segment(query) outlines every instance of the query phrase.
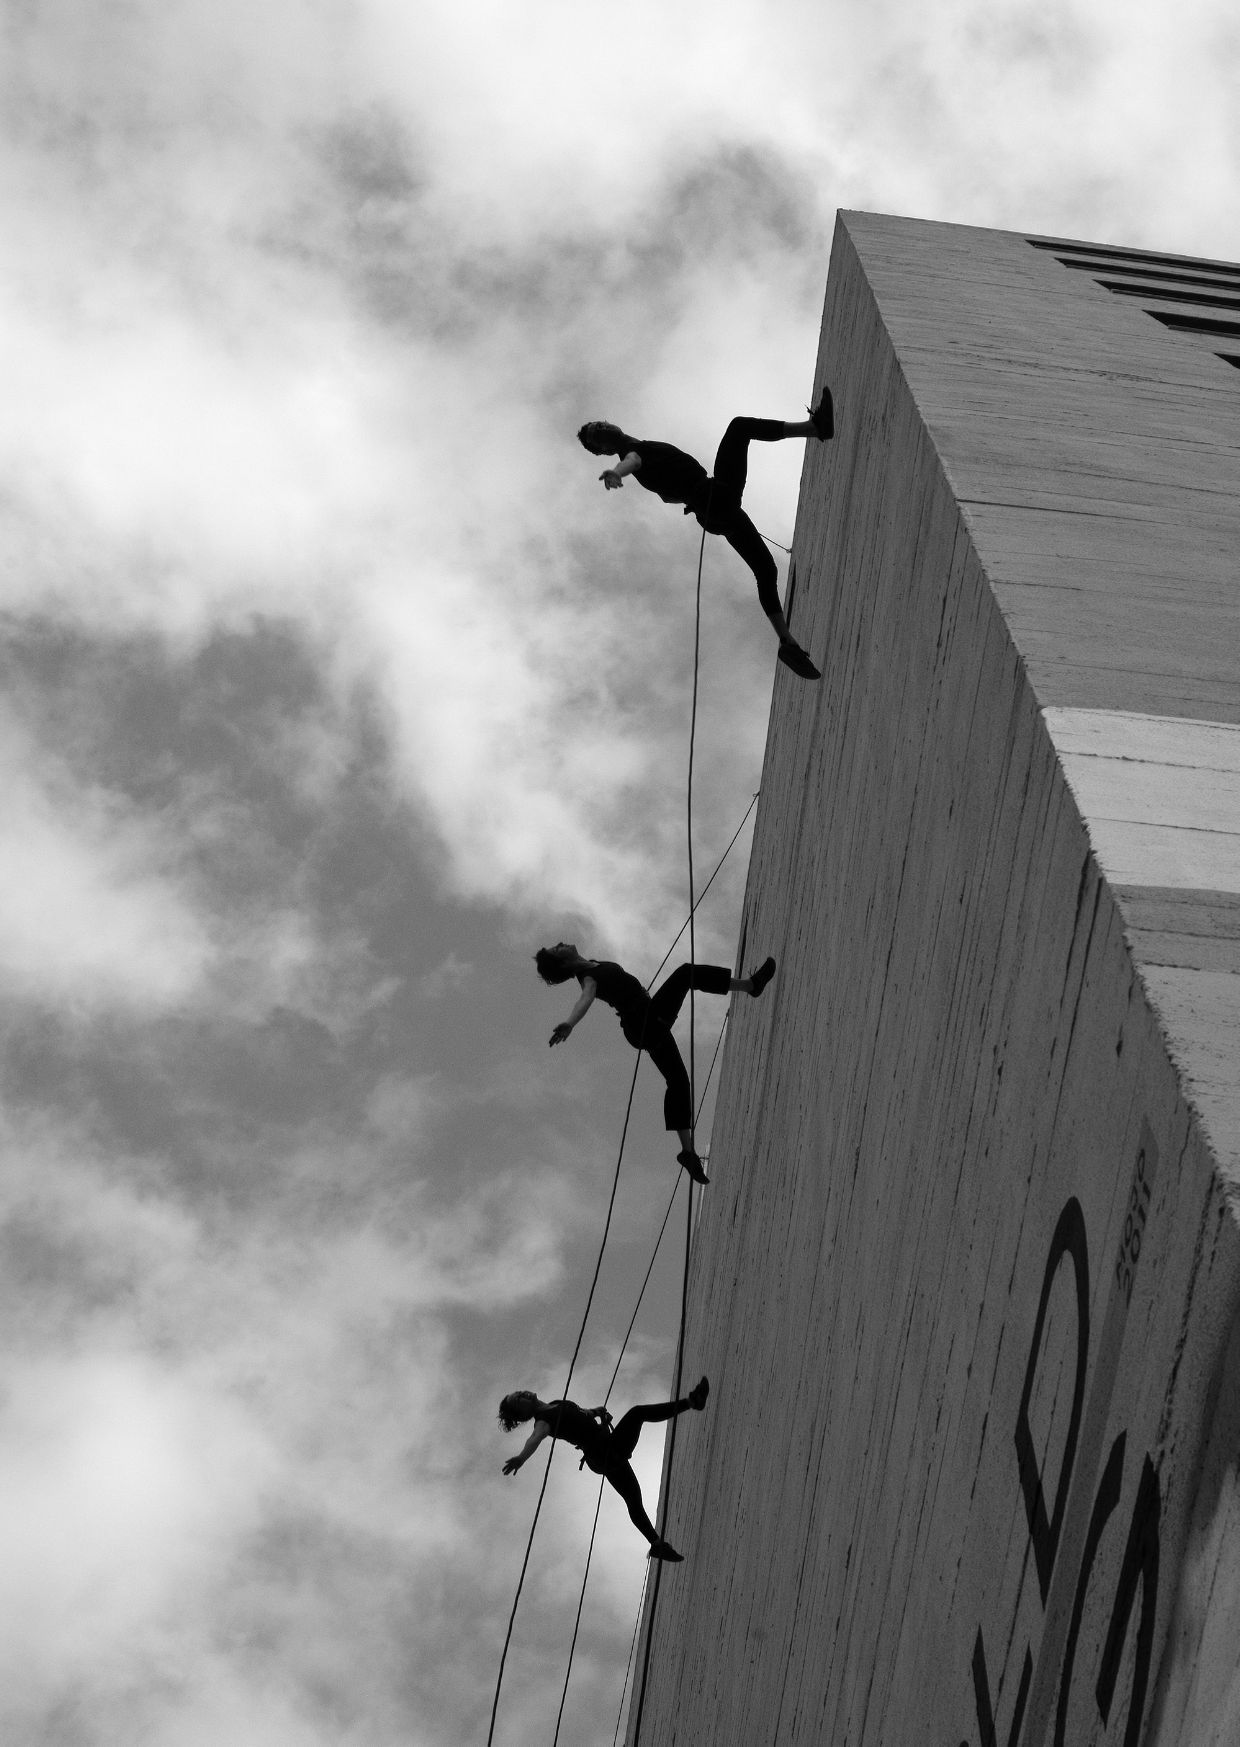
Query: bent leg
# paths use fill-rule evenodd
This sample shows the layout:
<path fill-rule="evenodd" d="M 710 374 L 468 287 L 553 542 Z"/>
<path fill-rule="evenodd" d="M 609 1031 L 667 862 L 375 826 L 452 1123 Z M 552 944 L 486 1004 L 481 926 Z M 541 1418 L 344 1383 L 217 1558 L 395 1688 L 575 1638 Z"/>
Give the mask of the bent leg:
<path fill-rule="evenodd" d="M 714 462 L 711 502 L 711 520 L 739 508 L 747 477 L 747 451 L 750 440 L 778 441 L 788 434 L 784 421 L 747 417 L 737 417 L 731 420 L 718 447 Z"/>
<path fill-rule="evenodd" d="M 693 964 L 686 962 L 677 967 L 664 981 L 651 999 L 651 1012 L 653 1017 L 667 1026 L 673 1025 L 691 987 L 699 992 L 720 995 L 729 993 L 733 980 L 731 972 L 725 967 L 709 964 Z"/>
<path fill-rule="evenodd" d="M 686 1410 L 691 1403 L 686 1400 L 636 1405 L 628 1410 L 612 1429 L 609 1452 L 616 1459 L 626 1461 L 633 1455 L 643 1424 L 665 1421 Z"/>

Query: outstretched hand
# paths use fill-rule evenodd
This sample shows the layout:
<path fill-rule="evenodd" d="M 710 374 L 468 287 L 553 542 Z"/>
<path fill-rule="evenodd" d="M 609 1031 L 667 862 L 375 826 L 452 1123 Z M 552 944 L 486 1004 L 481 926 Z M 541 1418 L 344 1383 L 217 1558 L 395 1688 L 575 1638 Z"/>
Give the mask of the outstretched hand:
<path fill-rule="evenodd" d="M 623 485 L 623 479 L 617 471 L 610 469 L 600 474 L 599 478 L 604 483 L 606 490 L 621 489 Z"/>
<path fill-rule="evenodd" d="M 549 1046 L 553 1047 L 567 1040 L 571 1033 L 573 1027 L 566 1022 L 561 1022 L 554 1029 L 549 1040 Z"/>
<path fill-rule="evenodd" d="M 511 1475 L 517 1472 L 522 1465 L 521 1457 L 515 1456 L 505 1461 L 502 1471 L 504 1475 Z"/>

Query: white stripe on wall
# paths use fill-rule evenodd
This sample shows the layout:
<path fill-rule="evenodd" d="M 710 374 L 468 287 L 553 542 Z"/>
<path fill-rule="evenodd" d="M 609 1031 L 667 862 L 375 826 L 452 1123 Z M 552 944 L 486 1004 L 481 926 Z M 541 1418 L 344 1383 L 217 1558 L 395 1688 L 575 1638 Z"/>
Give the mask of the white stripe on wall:
<path fill-rule="evenodd" d="M 1087 823 L 1093 847 L 1107 877 L 1117 884 L 1176 887 L 1240 893 L 1240 725 L 1108 711 L 1047 707 L 1044 716 L 1069 783 Z"/>

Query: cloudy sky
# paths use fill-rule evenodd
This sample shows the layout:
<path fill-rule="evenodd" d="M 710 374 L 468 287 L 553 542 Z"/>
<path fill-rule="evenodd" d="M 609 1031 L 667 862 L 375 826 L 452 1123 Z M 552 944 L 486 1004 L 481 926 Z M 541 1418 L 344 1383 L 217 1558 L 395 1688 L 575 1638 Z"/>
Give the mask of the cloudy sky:
<path fill-rule="evenodd" d="M 507 1481 L 494 1404 L 509 1386 L 556 1393 L 578 1328 L 633 1060 L 605 1011 L 552 1054 L 545 1041 L 569 1000 L 536 982 L 528 954 L 566 934 L 649 975 L 685 914 L 683 811 L 696 529 L 643 492 L 605 495 L 573 431 L 601 415 L 709 456 L 733 411 L 798 417 L 809 394 L 834 209 L 851 206 L 1240 257 L 1239 24 L 1224 0 L 1015 5 L 998 0 L 525 0 L 3 0 L 0 81 L 0 773 L 0 998 L 4 1043 L 0 1143 L 0 1739 L 28 1747 L 444 1747 L 484 1739 L 499 1651 L 542 1463 Z M 708 549 L 697 799 L 698 858 L 708 868 L 744 814 L 759 775 L 775 648 L 741 564 L 716 541 Z M 595 1492 L 563 1456 L 553 1474 L 500 1707 L 502 1747 L 549 1742 Z M 616 1232 L 573 1389 L 600 1398 L 675 1176 L 647 1067 L 621 1185 Z M 616 1502 L 607 1504 L 564 1737 L 587 1747 L 611 1741 L 645 1558 Z M 672 1243 L 619 1378 L 616 1406 L 667 1392 L 678 1259 Z M 794 442 L 756 458 L 748 501 L 763 531 L 788 544 L 802 453 Z M 703 912 L 698 953 L 732 960 L 744 873 L 744 836 Z M 722 1004 L 702 1003 L 699 1050 L 710 1053 Z M 638 1467 L 653 1495 L 660 1449 L 650 1434 Z"/>

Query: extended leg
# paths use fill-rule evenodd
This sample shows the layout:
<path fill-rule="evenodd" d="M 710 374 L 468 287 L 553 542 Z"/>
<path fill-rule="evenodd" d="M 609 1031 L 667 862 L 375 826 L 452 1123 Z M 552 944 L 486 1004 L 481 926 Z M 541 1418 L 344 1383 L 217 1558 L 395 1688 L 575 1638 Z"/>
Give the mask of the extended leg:
<path fill-rule="evenodd" d="M 791 634 L 778 594 L 778 568 L 761 535 L 745 512 L 738 507 L 718 529 L 750 569 L 756 581 L 760 604 L 780 639 L 780 659 L 803 677 L 819 678 L 819 672 Z"/>
<path fill-rule="evenodd" d="M 609 1464 L 605 1472 L 607 1479 L 625 1503 L 630 1519 L 648 1542 L 652 1553 L 658 1557 L 679 1562 L 682 1557 L 669 1543 L 662 1541 L 645 1511 L 638 1481 L 629 1463 L 626 1459 Z"/>
<path fill-rule="evenodd" d="M 732 419 L 717 450 L 706 512 L 699 517 L 707 531 L 723 535 L 751 569 L 757 585 L 760 603 L 780 641 L 779 660 L 803 678 L 820 679 L 819 670 L 792 636 L 778 596 L 778 568 L 758 530 L 740 506 L 747 477 L 747 450 L 751 440 L 772 441 L 801 437 L 831 438 L 835 429 L 830 391 L 824 387 L 819 403 L 806 421 L 792 422 L 744 417 Z"/>

